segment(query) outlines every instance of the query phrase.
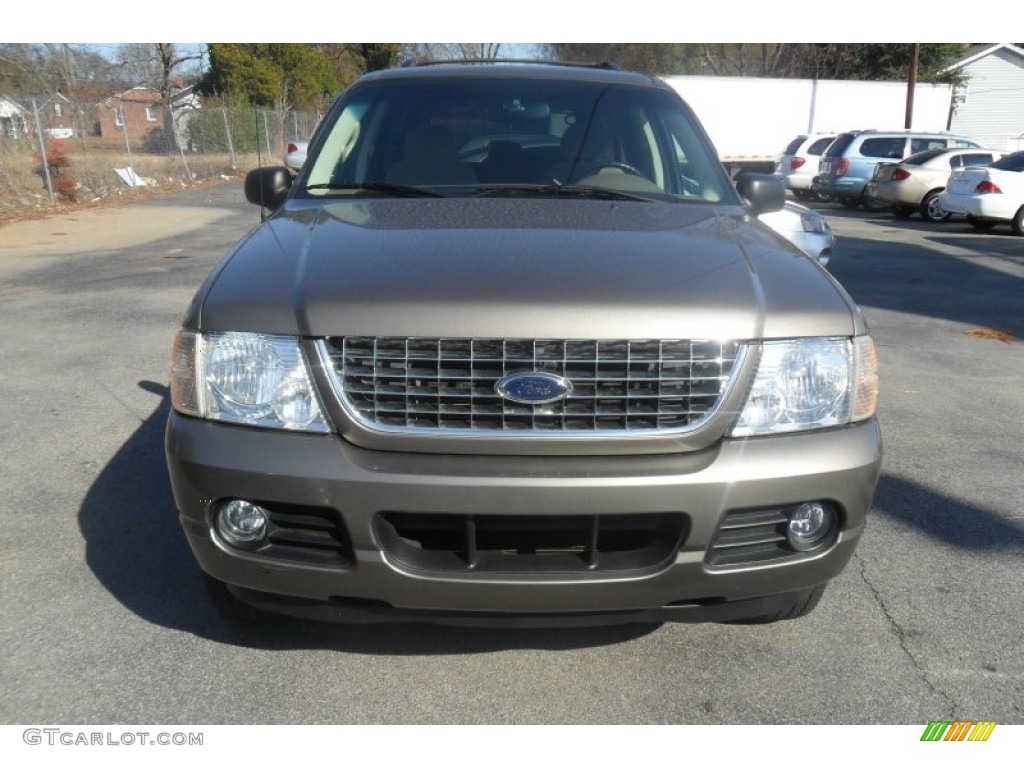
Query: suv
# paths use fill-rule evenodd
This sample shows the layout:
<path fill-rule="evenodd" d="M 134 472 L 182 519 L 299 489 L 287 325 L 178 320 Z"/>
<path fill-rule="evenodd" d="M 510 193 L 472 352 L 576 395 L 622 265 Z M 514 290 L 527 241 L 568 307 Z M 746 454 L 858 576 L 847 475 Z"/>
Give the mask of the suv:
<path fill-rule="evenodd" d="M 867 130 L 840 133 L 826 150 L 820 162 L 819 175 L 814 178 L 813 188 L 816 193 L 830 195 L 846 207 L 855 208 L 862 205 L 869 210 L 882 210 L 889 207 L 888 203 L 869 198 L 866 193 L 866 188 L 873 175 L 875 166 L 882 162 L 897 162 L 910 155 L 930 149 L 965 148 L 980 148 L 981 145 L 967 138 L 946 133 L 933 133 L 910 131 L 888 131 Z"/>
<path fill-rule="evenodd" d="M 836 137 L 835 134 L 802 134 L 791 140 L 775 164 L 775 175 L 784 181 L 787 188 L 799 199 L 809 199 L 815 196 L 825 201 L 831 198 L 825 195 L 817 196 L 812 189 L 813 177 L 818 174 L 821 156 Z"/>
<path fill-rule="evenodd" d="M 785 189 L 771 176 L 744 175 L 733 186 L 696 118 L 673 90 L 657 78 L 605 68 L 512 64 L 442 64 L 369 73 L 345 91 L 324 119 L 297 178 L 282 167 L 256 169 L 245 178 L 246 196 L 271 214 L 216 266 L 194 298 L 174 343 L 166 453 L 179 517 L 214 604 L 229 617 L 254 618 L 264 610 L 331 620 L 584 625 L 642 621 L 770 621 L 806 615 L 851 557 L 863 530 L 881 464 L 875 350 L 860 310 L 824 269 L 752 216 L 782 207 Z"/>

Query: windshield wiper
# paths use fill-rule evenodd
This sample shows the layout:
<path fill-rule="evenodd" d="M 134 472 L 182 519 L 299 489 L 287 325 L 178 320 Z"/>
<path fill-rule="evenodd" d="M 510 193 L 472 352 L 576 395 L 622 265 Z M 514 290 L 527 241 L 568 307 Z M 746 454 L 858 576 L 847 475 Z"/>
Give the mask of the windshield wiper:
<path fill-rule="evenodd" d="M 608 200 L 624 200 L 652 202 L 654 198 L 601 187 L 562 185 L 510 184 L 492 186 L 476 187 L 473 192 L 473 197 L 485 197 L 527 195 L 569 197 Z"/>
<path fill-rule="evenodd" d="M 303 187 L 301 191 L 318 190 L 345 191 L 343 190 L 380 192 L 402 197 L 441 197 L 445 195 L 419 187 L 394 184 L 382 182 L 346 183 L 329 182 L 313 184 Z"/>

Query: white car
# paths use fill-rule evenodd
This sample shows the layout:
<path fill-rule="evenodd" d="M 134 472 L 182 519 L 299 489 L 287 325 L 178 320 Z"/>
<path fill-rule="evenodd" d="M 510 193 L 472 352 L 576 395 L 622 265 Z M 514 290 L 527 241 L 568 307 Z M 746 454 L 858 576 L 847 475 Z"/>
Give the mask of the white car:
<path fill-rule="evenodd" d="M 298 173 L 301 169 L 306 159 L 309 141 L 297 140 L 289 143 L 287 147 L 287 153 L 284 157 L 284 163 L 286 167 L 294 173 Z"/>
<path fill-rule="evenodd" d="M 819 198 L 812 190 L 812 179 L 817 175 L 821 156 L 835 138 L 835 134 L 801 134 L 791 141 L 777 160 L 774 174 L 783 180 L 787 188 L 799 199 Z"/>
<path fill-rule="evenodd" d="M 980 229 L 987 229 L 1001 223 L 1009 223 L 1015 235 L 1024 236 L 1024 151 L 1018 151 L 1007 155 L 985 167 L 956 170 L 951 174 L 944 193 L 939 200 L 940 207 L 947 212 L 965 215 L 969 223 Z"/>
<path fill-rule="evenodd" d="M 987 166 L 1005 155 L 1001 151 L 972 148 L 957 148 L 953 149 L 930 149 L 912 155 L 899 163 L 879 163 L 867 188 L 867 198 L 892 204 L 891 212 L 898 218 L 906 218 L 918 212 L 925 221 L 936 222 L 947 220 L 951 214 L 940 207 L 938 198 L 943 192 L 952 171 L 963 168 Z"/>
<path fill-rule="evenodd" d="M 818 213 L 802 205 L 788 201 L 781 210 L 759 215 L 758 219 L 791 242 L 823 266 L 827 266 L 835 245 L 835 236 L 824 217 Z"/>

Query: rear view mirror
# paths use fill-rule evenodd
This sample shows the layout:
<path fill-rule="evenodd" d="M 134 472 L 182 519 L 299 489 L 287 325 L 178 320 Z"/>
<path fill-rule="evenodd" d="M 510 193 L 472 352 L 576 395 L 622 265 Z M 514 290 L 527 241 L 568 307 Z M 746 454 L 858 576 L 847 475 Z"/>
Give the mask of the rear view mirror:
<path fill-rule="evenodd" d="M 748 205 L 754 215 L 781 210 L 785 203 L 785 187 L 782 181 L 772 175 L 748 172 L 742 172 L 736 178 L 736 188 L 740 195 Z"/>
<path fill-rule="evenodd" d="M 247 174 L 244 183 L 244 190 L 246 198 L 249 202 L 266 208 L 273 211 L 277 209 L 282 205 L 291 185 L 292 177 L 288 169 L 282 166 L 256 168 Z"/>
<path fill-rule="evenodd" d="M 504 111 L 509 118 L 515 120 L 527 120 L 546 119 L 551 115 L 550 105 L 545 102 L 524 102 L 519 99 L 513 99 L 502 105 Z"/>

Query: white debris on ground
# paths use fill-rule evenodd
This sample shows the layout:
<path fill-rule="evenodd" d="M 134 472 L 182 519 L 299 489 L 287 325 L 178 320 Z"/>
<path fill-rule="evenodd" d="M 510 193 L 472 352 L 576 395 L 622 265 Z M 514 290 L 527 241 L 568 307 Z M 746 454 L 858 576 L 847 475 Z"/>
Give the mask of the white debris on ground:
<path fill-rule="evenodd" d="M 113 169 L 118 176 L 127 186 L 132 187 L 152 186 L 156 183 L 154 179 L 139 176 L 130 166 L 125 168 L 117 168 Z"/>

